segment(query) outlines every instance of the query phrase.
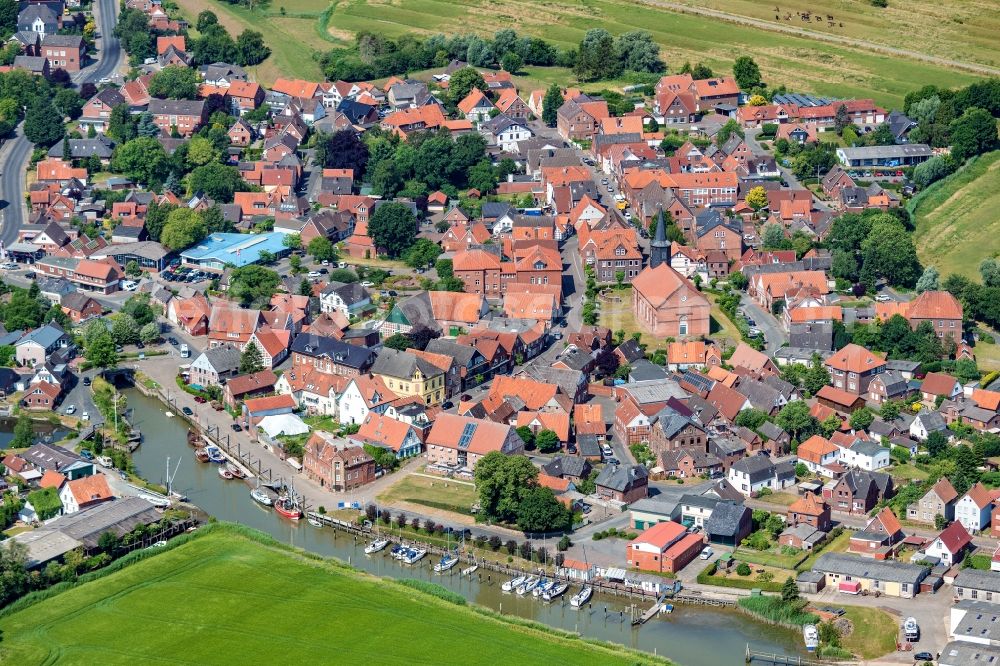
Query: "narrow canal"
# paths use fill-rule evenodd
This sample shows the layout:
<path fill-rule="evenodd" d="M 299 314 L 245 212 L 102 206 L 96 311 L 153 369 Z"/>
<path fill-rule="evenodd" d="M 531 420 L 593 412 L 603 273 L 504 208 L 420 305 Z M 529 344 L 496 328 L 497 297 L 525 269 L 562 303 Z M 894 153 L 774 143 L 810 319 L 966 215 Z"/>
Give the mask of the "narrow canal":
<path fill-rule="evenodd" d="M 501 593 L 496 572 L 482 572 L 482 580 L 460 576 L 460 566 L 444 574 L 434 574 L 430 556 L 414 566 L 404 565 L 382 553 L 369 558 L 363 553 L 364 543 L 330 528 L 317 529 L 302 521 L 294 523 L 255 503 L 249 496 L 249 487 L 243 482 L 221 480 L 214 465 L 198 463 L 186 441 L 186 425 L 180 418 L 166 418 L 163 404 L 132 389 L 125 389 L 129 407 L 133 409 L 134 423 L 144 433 L 144 441 L 133 457 L 141 475 L 153 482 L 165 481 L 167 457 L 177 470 L 173 488 L 187 496 L 193 504 L 221 520 L 237 522 L 263 531 L 284 542 L 327 556 L 332 556 L 376 575 L 427 579 L 462 594 L 473 603 L 518 616 L 602 640 L 611 641 L 668 657 L 685 666 L 718 666 L 742 664 L 747 643 L 757 650 L 794 655 L 800 654 L 801 638 L 796 633 L 756 622 L 734 611 L 679 605 L 671 615 L 661 615 L 640 628 L 632 629 L 628 619 L 628 600 L 596 594 L 590 608 L 578 611 L 569 606 L 569 593 L 561 600 L 548 605 L 536 599 Z"/>

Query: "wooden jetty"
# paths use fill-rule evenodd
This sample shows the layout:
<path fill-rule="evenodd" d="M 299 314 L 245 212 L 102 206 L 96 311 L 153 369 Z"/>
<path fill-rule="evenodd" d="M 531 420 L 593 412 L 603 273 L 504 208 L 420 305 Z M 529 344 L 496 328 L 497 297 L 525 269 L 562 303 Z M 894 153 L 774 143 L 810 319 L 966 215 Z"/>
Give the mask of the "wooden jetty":
<path fill-rule="evenodd" d="M 790 656 L 773 653 L 752 650 L 749 644 L 747 644 L 745 656 L 745 662 L 748 664 L 757 663 L 770 664 L 774 666 L 820 666 L 820 662 L 813 661 L 797 656 Z"/>

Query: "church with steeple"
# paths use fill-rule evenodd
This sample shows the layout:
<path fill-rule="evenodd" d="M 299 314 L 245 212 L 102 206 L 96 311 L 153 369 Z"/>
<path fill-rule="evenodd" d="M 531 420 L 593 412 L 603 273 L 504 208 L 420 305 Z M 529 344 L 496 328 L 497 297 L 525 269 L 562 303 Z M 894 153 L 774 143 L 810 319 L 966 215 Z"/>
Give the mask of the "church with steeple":
<path fill-rule="evenodd" d="M 649 268 L 655 268 L 661 264 L 670 264 L 670 254 L 671 244 L 666 237 L 666 223 L 664 211 L 661 208 L 658 215 L 654 237 L 651 244 L 649 263 Z"/>

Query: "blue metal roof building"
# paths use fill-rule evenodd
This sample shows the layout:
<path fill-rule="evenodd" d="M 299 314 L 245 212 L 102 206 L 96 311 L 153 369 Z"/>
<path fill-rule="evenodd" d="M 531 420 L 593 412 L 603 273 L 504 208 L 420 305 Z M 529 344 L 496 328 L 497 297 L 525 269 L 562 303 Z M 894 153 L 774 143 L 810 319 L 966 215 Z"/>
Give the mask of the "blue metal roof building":
<path fill-rule="evenodd" d="M 290 252 L 290 248 L 284 246 L 283 241 L 286 235 L 280 232 L 258 234 L 213 233 L 196 245 L 181 253 L 182 263 L 208 269 L 221 271 L 228 265 L 240 267 L 259 262 L 261 253 L 267 252 L 277 257 L 285 256 Z"/>

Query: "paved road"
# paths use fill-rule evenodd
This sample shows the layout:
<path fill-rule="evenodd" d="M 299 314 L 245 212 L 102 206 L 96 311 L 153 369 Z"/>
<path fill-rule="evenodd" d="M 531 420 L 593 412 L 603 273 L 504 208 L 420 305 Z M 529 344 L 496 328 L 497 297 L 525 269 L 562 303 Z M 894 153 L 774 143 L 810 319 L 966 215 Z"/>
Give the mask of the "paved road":
<path fill-rule="evenodd" d="M 740 305 L 744 310 L 755 322 L 755 327 L 759 329 L 765 338 L 765 351 L 770 357 L 788 341 L 788 337 L 775 317 L 755 303 L 747 294 L 743 293 L 741 297 Z"/>
<path fill-rule="evenodd" d="M 0 154 L 0 218 L 0 241 L 5 247 L 16 242 L 18 230 L 26 223 L 27 211 L 24 201 L 26 165 L 33 146 L 23 135 L 23 126 L 15 128 L 14 136 L 6 142 Z M 118 5 L 114 0 L 98 0 L 95 11 L 100 28 L 99 48 L 96 61 L 72 78 L 78 84 L 88 82 L 94 83 L 116 71 L 121 64 L 122 52 L 119 39 L 113 35 L 117 19 Z"/>
<path fill-rule="evenodd" d="M 695 14 L 773 32 L 793 35 L 815 41 L 821 41 L 870 51 L 878 53 L 904 57 L 990 76 L 1000 75 L 1000 69 L 981 64 L 938 57 L 924 53 L 892 47 L 864 40 L 784 25 L 765 20 L 755 19 L 722 11 L 661 0 L 639 0 L 641 4 L 654 6 L 681 13 Z"/>

